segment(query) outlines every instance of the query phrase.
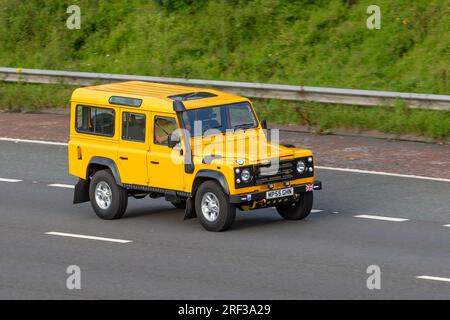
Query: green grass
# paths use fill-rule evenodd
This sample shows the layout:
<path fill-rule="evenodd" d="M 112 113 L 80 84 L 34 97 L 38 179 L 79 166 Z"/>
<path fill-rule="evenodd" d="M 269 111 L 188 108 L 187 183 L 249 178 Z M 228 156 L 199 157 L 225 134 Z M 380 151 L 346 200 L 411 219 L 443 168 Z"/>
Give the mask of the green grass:
<path fill-rule="evenodd" d="M 370 0 L 167 0 L 112 0 L 108 1 L 92 0 L 62 1 L 58 0 L 0 0 L 0 66 L 116 73 L 289 84 L 330 87 L 449 94 L 450 54 L 450 0 L 376 0 L 382 11 L 381 30 L 367 30 L 366 25 L 366 8 L 374 2 Z M 309 122 L 325 130 L 341 127 L 381 130 L 387 132 L 412 132 L 437 138 L 448 136 L 448 113 L 420 111 L 408 111 L 403 108 L 370 108 L 297 103 L 297 107 L 282 109 L 288 102 L 269 101 L 265 104 L 276 105 L 280 112 L 268 112 L 267 120 Z M 11 110 L 36 110 L 67 105 L 70 89 L 63 86 L 12 85 L 0 83 L 0 108 Z M 80 5 L 83 20 L 79 31 L 66 29 L 67 7 L 72 4 Z M 291 114 L 296 108 L 305 111 Z"/>
<path fill-rule="evenodd" d="M 399 103 L 394 107 L 369 107 L 327 104 L 311 102 L 293 102 L 270 100 L 256 100 L 255 105 L 256 109 L 260 118 L 270 119 L 273 123 L 290 124 L 299 124 L 308 126 L 315 131 L 321 133 L 332 133 L 335 128 L 343 128 L 365 130 L 375 130 L 386 133 L 399 134 L 409 134 L 427 137 L 437 140 L 443 140 L 450 137 L 450 112 L 417 110 L 406 108 L 403 104 Z"/>
<path fill-rule="evenodd" d="M 35 112 L 43 109 L 56 108 L 68 108 L 71 94 L 75 87 L 64 85 L 44 85 L 20 83 L 0 83 L 0 110 L 4 111 L 21 112 Z"/>
<path fill-rule="evenodd" d="M 449 94 L 450 36 L 450 0 L 376 0 L 382 11 L 381 30 L 368 30 L 366 26 L 366 9 L 374 1 L 368 0 L 243 0 L 161 0 L 157 1 L 139 0 L 112 0 L 108 1 L 78 0 L 82 15 L 81 30 L 66 29 L 67 8 L 74 1 L 48 0 L 0 0 L 0 61 L 3 66 L 118 73 L 244 81 L 255 81 L 303 85 Z"/>

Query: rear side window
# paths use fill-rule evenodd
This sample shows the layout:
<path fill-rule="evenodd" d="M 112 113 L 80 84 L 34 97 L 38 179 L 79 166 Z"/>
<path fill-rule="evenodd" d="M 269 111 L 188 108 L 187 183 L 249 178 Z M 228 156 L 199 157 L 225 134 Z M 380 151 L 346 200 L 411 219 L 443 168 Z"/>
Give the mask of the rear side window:
<path fill-rule="evenodd" d="M 113 109 L 96 107 L 86 106 L 77 106 L 76 119 L 76 130 L 79 132 L 97 135 L 110 136 L 110 137 L 114 136 L 115 126 L 114 128 L 115 118 L 115 114 Z"/>
<path fill-rule="evenodd" d="M 122 139 L 131 141 L 140 142 L 145 142 L 146 116 L 142 114 L 126 112 L 123 112 L 122 121 Z"/>

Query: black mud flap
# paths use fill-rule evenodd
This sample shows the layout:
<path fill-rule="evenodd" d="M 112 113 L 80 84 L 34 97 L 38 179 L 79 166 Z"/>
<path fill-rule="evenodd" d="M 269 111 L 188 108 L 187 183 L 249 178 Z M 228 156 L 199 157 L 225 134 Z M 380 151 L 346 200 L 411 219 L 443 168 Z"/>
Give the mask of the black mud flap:
<path fill-rule="evenodd" d="M 194 201 L 192 197 L 191 197 L 186 200 L 186 206 L 184 220 L 195 218 L 196 218 L 196 215 Z"/>
<path fill-rule="evenodd" d="M 74 194 L 73 204 L 77 204 L 86 202 L 90 201 L 89 196 L 89 189 L 90 181 L 88 180 L 79 179 L 79 180 L 75 187 Z"/>

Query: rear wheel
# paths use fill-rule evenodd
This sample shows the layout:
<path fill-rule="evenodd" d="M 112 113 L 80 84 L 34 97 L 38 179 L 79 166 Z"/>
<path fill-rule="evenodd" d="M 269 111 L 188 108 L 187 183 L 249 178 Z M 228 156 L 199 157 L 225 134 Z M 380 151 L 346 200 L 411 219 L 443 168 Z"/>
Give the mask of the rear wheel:
<path fill-rule="evenodd" d="M 95 173 L 90 183 L 90 189 L 89 191 L 91 204 L 97 216 L 102 219 L 109 220 L 118 219 L 122 217 L 126 210 L 128 202 L 128 195 L 126 190 L 117 185 L 114 178 L 109 170 L 102 170 Z"/>
<path fill-rule="evenodd" d="M 214 232 L 224 231 L 230 228 L 235 219 L 236 213 L 236 208 L 233 204 L 229 202 L 227 196 L 220 185 L 214 181 L 207 181 L 200 185 L 195 197 L 195 209 L 200 222 L 205 229 L 209 231 L 216 231 Z"/>
<path fill-rule="evenodd" d="M 301 220 L 307 217 L 310 213 L 312 209 L 313 203 L 313 192 L 304 192 L 306 193 L 301 193 L 299 201 L 292 204 L 281 206 L 275 206 L 278 212 L 284 219 L 289 220 Z"/>

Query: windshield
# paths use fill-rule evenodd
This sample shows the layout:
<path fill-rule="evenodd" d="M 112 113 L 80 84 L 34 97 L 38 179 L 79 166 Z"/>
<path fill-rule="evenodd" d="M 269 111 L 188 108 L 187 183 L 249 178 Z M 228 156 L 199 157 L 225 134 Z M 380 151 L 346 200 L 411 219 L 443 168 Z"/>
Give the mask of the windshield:
<path fill-rule="evenodd" d="M 188 110 L 183 113 L 183 122 L 184 128 L 188 130 L 191 136 L 199 136 L 204 135 L 206 131 L 210 130 L 210 132 L 217 131 L 224 133 L 228 130 L 246 129 L 255 128 L 258 126 L 257 120 L 249 103 L 247 102 L 238 103 L 211 107 Z"/>

